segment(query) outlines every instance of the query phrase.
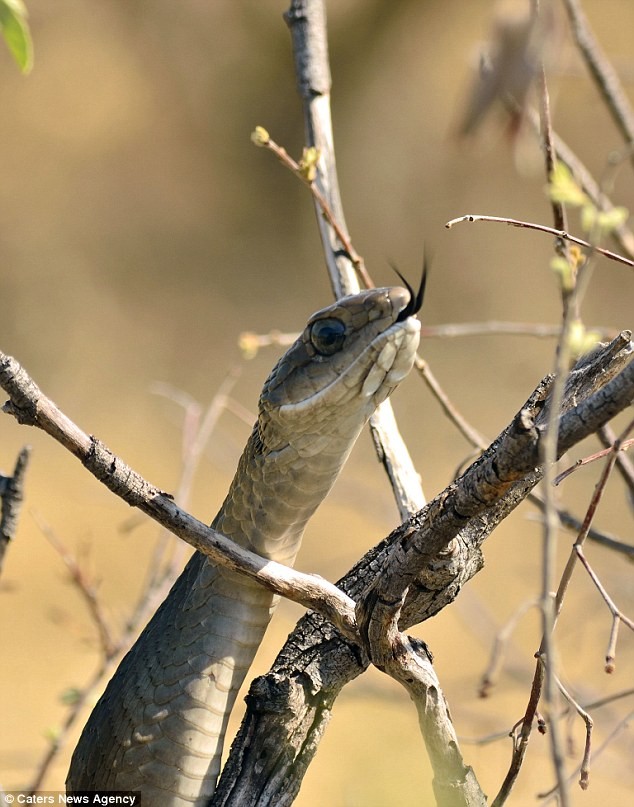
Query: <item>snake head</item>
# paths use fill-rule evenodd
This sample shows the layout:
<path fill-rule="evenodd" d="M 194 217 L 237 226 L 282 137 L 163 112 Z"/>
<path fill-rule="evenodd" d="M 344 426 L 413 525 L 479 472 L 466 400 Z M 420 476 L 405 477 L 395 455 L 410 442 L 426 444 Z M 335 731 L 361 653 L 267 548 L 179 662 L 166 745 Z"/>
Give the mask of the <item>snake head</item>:
<path fill-rule="evenodd" d="M 391 393 L 412 367 L 419 339 L 420 323 L 414 316 L 422 301 L 424 282 L 416 295 L 408 285 L 373 289 L 343 298 L 312 316 L 298 339 L 280 360 L 265 383 L 260 402 L 260 409 L 265 431 L 289 434 L 288 425 L 291 421 L 307 433 L 324 437 L 318 444 L 324 444 L 329 434 L 358 432 L 379 403 Z"/>

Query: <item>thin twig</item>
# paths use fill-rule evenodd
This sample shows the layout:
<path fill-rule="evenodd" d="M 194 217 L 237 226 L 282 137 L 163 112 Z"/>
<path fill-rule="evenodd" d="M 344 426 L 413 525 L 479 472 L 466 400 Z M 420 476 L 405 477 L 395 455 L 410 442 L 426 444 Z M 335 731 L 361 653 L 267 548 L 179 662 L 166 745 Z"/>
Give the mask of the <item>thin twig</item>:
<path fill-rule="evenodd" d="M 283 147 L 277 144 L 264 129 L 259 126 L 253 138 L 257 145 L 268 149 L 277 157 L 279 161 L 307 186 L 327 223 L 332 227 L 342 247 L 348 255 L 357 273 L 367 288 L 371 288 L 375 286 L 368 274 L 362 257 L 357 253 L 345 228 L 340 224 L 332 210 L 328 201 L 315 180 L 316 174 L 307 169 L 301 164 L 294 160 Z"/>
<path fill-rule="evenodd" d="M 99 632 L 101 650 L 105 659 L 109 659 L 117 652 L 118 644 L 114 639 L 103 607 L 99 599 L 95 582 L 91 580 L 84 569 L 75 556 L 65 545 L 52 528 L 39 513 L 31 510 L 31 514 L 43 535 L 59 555 L 69 572 L 73 583 L 86 603 L 93 622 Z"/>
<path fill-rule="evenodd" d="M 616 467 L 628 489 L 632 503 L 634 504 L 634 464 L 626 454 L 619 451 L 617 454 Z M 607 424 L 598 430 L 597 435 L 606 448 L 613 446 L 617 439 L 616 435 Z M 626 441 L 621 447 L 629 446 L 632 441 Z"/>
<path fill-rule="evenodd" d="M 444 338 L 457 338 L 479 336 L 504 335 L 524 336 L 538 338 L 553 338 L 559 336 L 560 326 L 542 323 L 534 323 L 490 320 L 481 322 L 447 323 L 421 326 L 421 339 Z M 247 358 L 252 358 L 260 348 L 275 346 L 287 347 L 293 343 L 299 334 L 282 332 L 274 329 L 264 334 L 257 334 L 253 332 L 243 332 L 239 338 L 239 346 Z M 592 326 L 592 331 L 597 333 L 601 339 L 612 339 L 616 334 L 615 329 L 602 326 Z"/>
<path fill-rule="evenodd" d="M 604 600 L 611 613 L 614 620 L 606 656 L 606 672 L 610 673 L 614 671 L 615 665 L 615 649 L 618 627 L 617 622 L 621 622 L 634 631 L 634 621 L 624 615 L 616 605 L 601 582 L 598 576 L 591 566 L 584 553 L 581 546 L 576 546 L 575 549 L 577 556 L 589 575 L 592 581 Z"/>
<path fill-rule="evenodd" d="M 557 486 L 569 476 L 575 472 L 579 468 L 592 463 L 597 460 L 601 459 L 608 455 L 612 450 L 612 447 L 610 447 L 577 460 L 573 465 L 563 471 L 555 477 L 554 484 Z M 622 443 L 619 450 L 624 451 L 634 444 L 634 439 L 630 439 Z"/>
<path fill-rule="evenodd" d="M 571 235 L 568 232 L 544 225 L 510 218 L 476 214 L 468 214 L 453 219 L 445 224 L 446 229 L 451 229 L 454 225 L 464 222 L 488 222 L 501 223 L 510 226 L 543 232 L 586 248 L 614 261 L 634 268 L 634 261 L 619 254 L 593 245 L 589 242 Z"/>
<path fill-rule="evenodd" d="M 616 124 L 628 145 L 634 145 L 634 112 L 627 96 L 622 87 L 618 76 L 597 40 L 582 9 L 577 0 L 564 0 L 564 4 L 568 13 L 572 31 L 579 49 L 597 85 Z"/>
<path fill-rule="evenodd" d="M 630 722 L 634 717 L 634 711 L 629 713 L 618 723 L 610 734 L 601 745 L 593 754 L 595 760 L 601 756 L 601 755 L 624 729 L 628 728 Z M 558 786 L 556 785 L 546 792 L 536 794 L 540 798 L 545 799 L 544 804 L 547 804 L 558 797 Z M 581 766 L 579 766 L 576 771 L 569 776 L 569 782 L 572 782 L 577 773 L 581 773 Z"/>
<path fill-rule="evenodd" d="M 470 337 L 484 335 L 508 335 L 527 336 L 539 338 L 549 338 L 558 337 L 560 330 L 560 326 L 547 324 L 512 322 L 492 320 L 483 322 L 453 323 L 434 325 L 422 325 L 421 330 L 421 339 L 439 338 Z M 607 329 L 601 329 L 603 333 L 607 333 Z"/>
<path fill-rule="evenodd" d="M 484 437 L 468 423 L 453 404 L 438 382 L 426 361 L 417 355 L 415 361 L 415 367 L 421 377 L 425 382 L 445 413 L 451 421 L 470 444 L 479 449 L 484 449 L 488 444 Z"/>
<path fill-rule="evenodd" d="M 547 408 L 547 424 L 541 454 L 544 465 L 544 494 L 545 506 L 543 524 L 542 563 L 542 587 L 540 599 L 543 633 L 538 657 L 545 660 L 543 696 L 540 700 L 550 728 L 551 755 L 562 807 L 567 807 L 569 800 L 559 719 L 556 683 L 557 677 L 557 659 L 555 651 L 554 631 L 558 610 L 551 594 L 555 577 L 559 524 L 553 484 L 557 454 L 557 425 L 564 398 L 565 380 L 571 361 L 570 335 L 573 321 L 579 317 L 581 271 L 579 269 L 573 289 L 561 284 L 562 316 L 561 331 L 557 342 L 553 372 L 554 380 Z M 545 161 L 545 171 L 547 182 L 551 179 L 555 165 L 549 95 L 543 64 L 540 73 L 540 129 Z M 559 231 L 566 231 L 566 213 L 563 205 L 551 199 L 555 229 Z M 565 239 L 556 239 L 555 252 L 566 259 L 568 252 Z M 582 268 L 587 272 L 587 262 Z"/>
<path fill-rule="evenodd" d="M 584 748 L 584 752 L 580 769 L 580 776 L 579 785 L 584 790 L 588 789 L 589 781 L 590 760 L 592 747 L 592 737 L 594 722 L 590 715 L 576 700 L 566 688 L 557 676 L 556 681 L 559 690 L 565 699 L 583 720 L 585 724 L 586 734 Z"/>
<path fill-rule="evenodd" d="M 536 600 L 530 600 L 519 607 L 508 621 L 498 632 L 495 637 L 493 646 L 487 668 L 483 674 L 478 692 L 479 696 L 483 698 L 488 697 L 490 691 L 497 682 L 499 674 L 504 662 L 506 647 L 513 632 L 523 617 L 529 610 L 537 605 Z M 509 736 L 506 732 L 504 736 Z"/>

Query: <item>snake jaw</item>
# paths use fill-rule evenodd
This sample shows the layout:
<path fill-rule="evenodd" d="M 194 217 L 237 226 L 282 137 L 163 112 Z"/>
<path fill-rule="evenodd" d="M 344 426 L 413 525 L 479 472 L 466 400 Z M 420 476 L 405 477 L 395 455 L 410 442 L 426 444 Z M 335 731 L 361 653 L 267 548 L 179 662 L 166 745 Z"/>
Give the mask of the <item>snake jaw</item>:
<path fill-rule="evenodd" d="M 411 316 L 402 321 L 398 319 L 396 323 L 383 334 L 386 339 L 385 343 L 381 348 L 363 383 L 362 394 L 365 398 L 372 398 L 372 405 L 376 407 L 391 394 L 396 387 L 409 373 L 412 367 L 419 341 L 420 331 L 420 322 Z"/>

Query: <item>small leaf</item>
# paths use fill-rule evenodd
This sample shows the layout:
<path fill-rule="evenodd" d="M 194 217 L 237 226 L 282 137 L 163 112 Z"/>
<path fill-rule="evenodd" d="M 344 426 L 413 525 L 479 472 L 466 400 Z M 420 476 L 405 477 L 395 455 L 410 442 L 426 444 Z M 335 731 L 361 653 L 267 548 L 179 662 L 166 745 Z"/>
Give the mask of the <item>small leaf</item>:
<path fill-rule="evenodd" d="M 616 229 L 625 223 L 629 216 L 629 212 L 627 208 L 621 206 L 617 206 L 606 211 L 602 211 L 600 215 L 600 221 L 605 231 L 610 232 Z"/>
<path fill-rule="evenodd" d="M 27 74 L 31 71 L 33 64 L 33 51 L 31 38 L 27 20 L 27 11 L 22 0 L 0 0 L 0 31 L 12 55 L 23 73 Z"/>
<path fill-rule="evenodd" d="M 624 207 L 614 207 L 606 211 L 599 211 L 592 205 L 585 205 L 581 211 L 581 224 L 584 231 L 592 233 L 596 237 L 610 233 L 623 224 L 627 219 L 629 215 L 629 211 Z"/>
<path fill-rule="evenodd" d="M 571 353 L 574 359 L 588 352 L 600 341 L 600 337 L 598 333 L 593 331 L 586 331 L 585 327 L 581 320 L 577 319 L 571 323 L 568 340 Z"/>
<path fill-rule="evenodd" d="M 60 727 L 47 727 L 44 731 L 44 736 L 52 745 L 56 746 L 59 741 L 62 732 Z"/>
<path fill-rule="evenodd" d="M 588 204 L 588 198 L 576 182 L 567 166 L 561 162 L 557 162 L 551 174 L 550 181 L 548 188 L 549 195 L 552 201 L 577 207 Z"/>
<path fill-rule="evenodd" d="M 588 233 L 594 231 L 597 225 L 597 215 L 598 211 L 594 205 L 589 204 L 583 206 L 581 210 L 581 226 L 584 232 Z"/>
<path fill-rule="evenodd" d="M 254 130 L 251 134 L 251 139 L 254 144 L 259 147 L 263 147 L 267 146 L 270 140 L 270 136 L 268 132 L 265 128 L 260 126 L 256 126 Z"/>
<path fill-rule="evenodd" d="M 300 171 L 302 175 L 308 182 L 312 182 L 315 180 L 317 171 L 317 166 L 320 156 L 320 152 L 318 148 L 314 147 L 304 147 L 302 157 L 299 163 Z"/>
<path fill-rule="evenodd" d="M 81 690 L 77 687 L 69 687 L 60 694 L 60 701 L 64 704 L 70 706 L 75 705 L 79 700 L 82 694 Z"/>
<path fill-rule="evenodd" d="M 257 335 L 251 332 L 243 332 L 239 338 L 239 348 L 245 359 L 250 360 L 256 356 L 259 350 L 260 345 L 260 341 Z"/>
<path fill-rule="evenodd" d="M 550 266 L 553 271 L 559 278 L 559 280 L 562 290 L 568 293 L 572 292 L 574 288 L 576 273 L 575 268 L 564 256 L 556 256 L 551 261 Z"/>

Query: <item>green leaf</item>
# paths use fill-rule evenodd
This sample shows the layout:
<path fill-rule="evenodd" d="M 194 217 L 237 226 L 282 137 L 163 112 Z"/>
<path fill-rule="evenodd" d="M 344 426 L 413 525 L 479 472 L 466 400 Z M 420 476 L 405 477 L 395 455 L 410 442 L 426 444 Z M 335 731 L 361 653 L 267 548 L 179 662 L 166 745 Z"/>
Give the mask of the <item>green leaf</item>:
<path fill-rule="evenodd" d="M 33 51 L 31 38 L 27 20 L 27 11 L 22 0 L 0 0 L 0 31 L 12 55 L 23 73 L 28 74 L 32 68 L 33 62 Z"/>
<path fill-rule="evenodd" d="M 609 232 L 613 231 L 625 223 L 629 217 L 629 213 L 628 209 L 622 206 L 617 206 L 606 211 L 602 211 L 600 218 L 600 221 L 604 229 Z"/>
<path fill-rule="evenodd" d="M 550 181 L 548 189 L 551 200 L 564 204 L 570 204 L 571 206 L 578 207 L 588 203 L 588 199 L 586 195 L 576 182 L 567 166 L 561 162 L 557 162 L 551 174 Z"/>
<path fill-rule="evenodd" d="M 575 319 L 571 324 L 568 336 L 568 342 L 570 351 L 573 357 L 577 358 L 592 350 L 599 341 L 599 334 L 594 331 L 587 331 L 581 320 Z"/>
<path fill-rule="evenodd" d="M 69 687 L 60 694 L 60 699 L 63 704 L 70 706 L 75 705 L 79 700 L 81 696 L 82 692 L 79 688 L 75 687 Z"/>
<path fill-rule="evenodd" d="M 595 230 L 598 230 L 598 235 L 609 234 L 623 224 L 629 216 L 629 211 L 624 207 L 620 206 L 614 207 L 606 211 L 599 211 L 592 205 L 585 205 L 581 211 L 581 225 L 585 232 L 592 233 L 596 236 Z"/>
<path fill-rule="evenodd" d="M 562 289 L 569 293 L 574 289 L 575 281 L 575 272 L 573 267 L 565 257 L 561 256 L 555 256 L 550 263 L 551 270 L 558 276 Z"/>

